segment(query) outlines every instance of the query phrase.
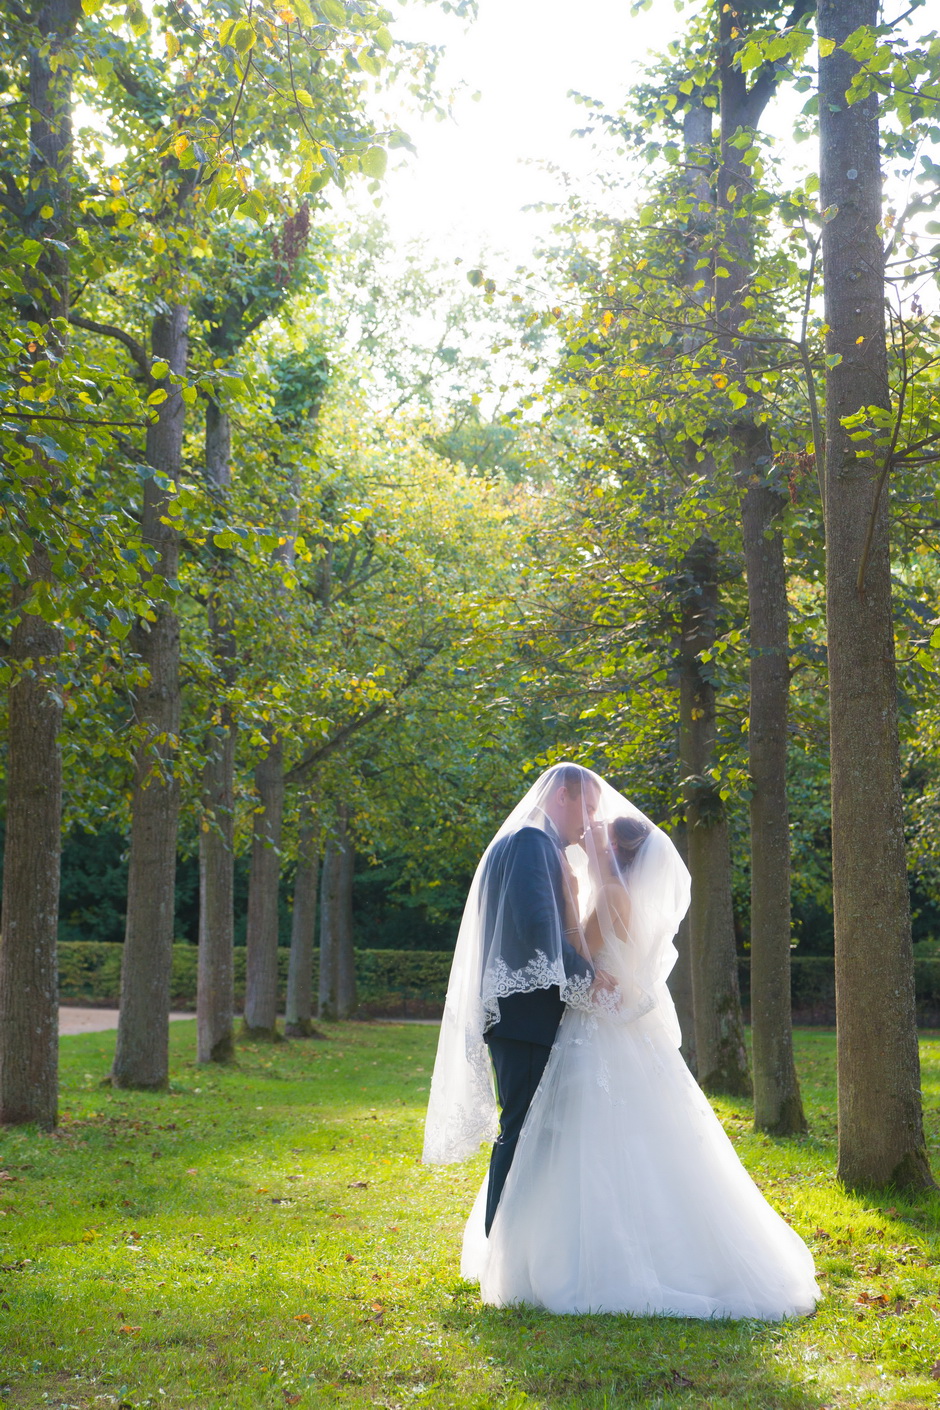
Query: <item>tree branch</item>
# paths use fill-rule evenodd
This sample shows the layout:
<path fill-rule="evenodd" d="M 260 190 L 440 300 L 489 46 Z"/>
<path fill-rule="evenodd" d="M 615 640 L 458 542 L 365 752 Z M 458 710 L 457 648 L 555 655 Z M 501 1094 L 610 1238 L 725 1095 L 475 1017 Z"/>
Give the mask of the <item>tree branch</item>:
<path fill-rule="evenodd" d="M 396 704 L 403 694 L 424 672 L 436 654 L 436 650 L 428 658 L 412 667 L 405 675 L 394 694 L 388 699 L 379 703 L 363 714 L 355 717 L 344 725 L 330 738 L 309 752 L 295 765 L 284 773 L 285 783 L 293 783 L 301 780 L 317 765 L 337 751 L 358 731 L 386 713 L 392 705 Z"/>
<path fill-rule="evenodd" d="M 115 325 L 101 323 L 70 313 L 68 323 L 88 331 L 120 341 L 128 350 L 132 358 L 144 377 L 150 378 L 150 366 L 148 357 L 144 348 L 134 337 Z"/>

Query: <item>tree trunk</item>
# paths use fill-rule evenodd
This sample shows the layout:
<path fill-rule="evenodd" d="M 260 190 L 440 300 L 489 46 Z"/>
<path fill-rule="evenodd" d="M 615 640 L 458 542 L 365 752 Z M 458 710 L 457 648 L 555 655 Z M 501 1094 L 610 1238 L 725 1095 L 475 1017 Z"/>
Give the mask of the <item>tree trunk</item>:
<path fill-rule="evenodd" d="M 352 886 L 354 867 L 354 850 L 348 832 L 348 811 L 344 803 L 337 808 L 334 830 L 327 840 L 324 854 L 321 896 L 318 1015 L 321 1019 L 330 1020 L 349 1016 L 356 1004 L 354 954 L 352 940 Z"/>
<path fill-rule="evenodd" d="M 314 817 L 309 800 L 304 800 L 301 820 L 293 903 L 291 943 L 287 992 L 285 1032 L 288 1037 L 309 1037 L 315 1032 L 312 1022 L 313 1003 L 312 968 L 320 856 L 319 837 L 320 831 L 319 820 Z"/>
<path fill-rule="evenodd" d="M 254 814 L 246 940 L 246 991 L 244 1030 L 250 1036 L 277 1039 L 278 939 L 278 909 L 281 837 L 285 791 L 282 740 L 275 735 L 267 753 L 255 768 L 255 783 L 260 805 Z"/>
<path fill-rule="evenodd" d="M 176 851 L 180 790 L 175 758 L 180 723 L 179 622 L 166 594 L 176 586 L 180 533 L 166 521 L 170 497 L 154 476 L 144 483 L 142 539 L 159 554 L 153 604 L 155 622 L 139 621 L 131 639 L 148 679 L 135 693 L 134 710 L 139 739 L 135 752 L 135 782 L 132 796 L 127 915 L 122 971 L 120 1018 L 112 1078 L 116 1087 L 163 1088 L 167 1083 L 170 992 L 174 914 Z M 179 387 L 166 382 L 167 397 L 147 431 L 147 463 L 175 483 L 179 480 L 185 412 Z M 162 306 L 153 319 L 151 343 L 152 358 L 165 360 L 174 374 L 186 375 L 189 310 L 185 305 Z"/>
<path fill-rule="evenodd" d="M 34 1122 L 49 1130 L 57 1121 L 58 1069 L 58 1011 L 57 934 L 61 841 L 62 765 L 59 738 L 62 708 L 56 689 L 54 666 L 62 647 L 61 632 L 38 615 L 22 614 L 15 620 L 9 653 L 19 672 L 9 694 L 7 800 L 0 955 L 0 1124 Z M 14 607 L 23 602 L 28 590 L 15 590 Z M 37 565 L 38 575 L 49 571 Z"/>
<path fill-rule="evenodd" d="M 807 1129 L 793 1055 L 791 1001 L 790 835 L 786 778 L 788 723 L 789 667 L 786 573 L 781 527 L 782 503 L 780 495 L 769 486 L 750 484 L 743 497 L 742 518 L 749 600 L 750 676 L 749 765 L 752 790 L 750 806 L 751 875 L 751 1012 L 755 1128 L 779 1135 L 802 1133 Z"/>
<path fill-rule="evenodd" d="M 339 902 L 340 874 L 343 864 L 341 848 L 335 836 L 330 836 L 325 845 L 322 872 L 320 906 L 319 967 L 318 986 L 318 1016 L 320 1020 L 333 1021 L 338 1017 L 337 989 L 336 916 Z"/>
<path fill-rule="evenodd" d="M 716 736 L 715 691 L 702 668 L 700 653 L 714 645 L 718 599 L 716 544 L 704 535 L 691 547 L 683 563 L 683 603 L 680 648 L 680 752 L 685 800 L 689 868 L 693 884 L 689 921 L 698 1080 L 706 1092 L 749 1096 L 751 1089 L 743 1031 L 733 925 L 730 842 L 724 806 L 708 773 Z"/>
<path fill-rule="evenodd" d="M 334 922 L 335 926 L 334 945 L 336 969 L 337 1014 L 340 1019 L 350 1018 L 355 1012 L 357 1005 L 354 943 L 353 938 L 353 886 L 355 862 L 355 848 L 348 829 L 348 815 L 344 808 L 341 814 L 342 830 L 340 839 L 341 849 L 341 863 L 338 869 L 337 896 L 337 906 Z"/>
<path fill-rule="evenodd" d="M 827 355 L 842 359 L 827 371 L 825 488 L 834 906 L 838 1040 L 839 1176 L 850 1188 L 923 1188 L 932 1184 L 923 1132 L 896 708 L 896 675 L 890 572 L 887 492 L 879 493 L 891 436 L 873 427 L 870 441 L 852 441 L 841 420 L 869 407 L 890 408 L 884 321 L 884 255 L 879 227 L 882 211 L 877 98 L 873 95 L 849 106 L 844 96 L 858 65 L 840 48 L 820 60 L 820 197 L 823 208 L 836 212 L 822 232 Z M 817 32 L 838 45 L 855 29 L 879 23 L 875 0 L 820 0 Z"/>
<path fill-rule="evenodd" d="M 688 912 L 680 923 L 676 939 L 677 961 L 667 981 L 682 1036 L 681 1049 L 682 1055 L 693 1077 L 697 1072 L 691 956 L 691 943 Z M 688 851 L 686 831 L 684 825 L 677 830 L 673 840 L 683 860 L 688 864 Z"/>
<path fill-rule="evenodd" d="M 753 174 L 737 141 L 743 132 L 755 129 L 777 84 L 776 70 L 763 68 L 750 86 L 738 62 L 738 17 L 732 8 L 718 4 L 721 157 L 716 188 L 722 221 L 722 252 L 714 279 L 718 348 L 746 400 L 729 428 L 734 474 L 742 492 L 741 521 L 747 577 L 750 649 L 749 765 L 752 788 L 750 811 L 751 888 L 751 1015 L 756 1129 L 782 1135 L 804 1132 L 806 1127 L 793 1055 L 790 986 L 790 856 L 786 771 L 789 689 L 788 598 L 781 520 L 786 502 L 775 465 L 769 428 L 759 420 L 759 398 L 747 387 L 746 373 L 753 361 L 753 346 L 741 330 L 754 311 L 746 306 L 754 279 L 753 231 L 747 193 L 754 188 Z"/>
<path fill-rule="evenodd" d="M 208 734 L 202 784 L 203 820 L 200 836 L 200 903 L 197 996 L 197 1062 L 230 1062 L 234 1056 L 233 1014 L 234 1010 L 234 801 L 235 731 L 227 693 L 233 682 L 236 650 L 227 595 L 232 585 L 224 550 L 213 550 L 210 572 L 208 619 L 211 648 L 222 697 L 215 711 L 212 728 Z M 210 491 L 223 506 L 231 483 L 231 442 L 229 416 L 211 399 L 206 411 L 206 467 Z"/>
<path fill-rule="evenodd" d="M 57 938 L 61 841 L 62 765 L 59 740 L 62 706 L 55 679 L 55 666 L 63 644 L 61 629 L 41 616 L 23 612 L 13 620 L 8 659 L 15 675 L 8 695 L 7 796 L 0 952 L 0 1124 L 34 1122 L 48 1130 L 56 1125 L 58 1088 L 58 1031 Z M 68 62 L 50 63 L 62 58 L 82 12 L 78 0 L 50 0 L 38 10 L 37 25 L 48 52 L 32 46 L 28 54 L 30 171 L 31 186 L 26 234 L 52 238 L 45 244 L 32 284 L 33 307 L 27 315 L 46 326 L 50 353 L 61 352 L 61 337 L 48 324 L 68 315 L 71 217 L 72 70 Z M 10 601 L 14 612 L 26 602 L 34 585 L 51 583 L 52 572 L 46 547 L 34 541 L 26 566 L 26 581 L 14 585 Z M 37 452 L 37 467 L 51 495 L 55 481 L 54 467 Z M 38 214 L 51 207 L 52 217 Z"/>

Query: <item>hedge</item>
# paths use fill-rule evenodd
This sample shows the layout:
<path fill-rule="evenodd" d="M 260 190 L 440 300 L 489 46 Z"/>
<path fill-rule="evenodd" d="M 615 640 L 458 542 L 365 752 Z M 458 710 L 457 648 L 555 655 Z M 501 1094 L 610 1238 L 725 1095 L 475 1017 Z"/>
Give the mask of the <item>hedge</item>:
<path fill-rule="evenodd" d="M 362 1012 L 440 1016 L 452 958 L 448 952 L 356 949 L 357 990 Z M 119 1000 L 122 945 L 103 942 L 64 942 L 59 945 L 59 980 L 61 1001 L 115 1006 Z M 801 1023 L 834 1024 L 835 1018 L 834 958 L 794 955 L 791 960 L 791 990 L 794 1019 Z M 940 958 L 919 958 L 914 961 L 918 1023 L 922 1026 L 940 1027 Z M 170 1002 L 177 1008 L 195 1008 L 198 948 L 184 942 L 174 945 Z M 235 993 L 237 1006 L 244 1000 L 246 950 L 239 946 L 235 951 Z M 740 958 L 739 976 L 743 1006 L 747 1015 L 750 999 L 750 959 Z M 289 951 L 278 948 L 279 1000 L 285 1001 Z M 314 991 L 317 983 L 317 959 L 314 955 Z"/>
<path fill-rule="evenodd" d="M 452 957 L 448 952 L 372 950 L 356 950 L 357 992 L 364 1012 L 403 1011 L 410 1004 L 416 1013 L 431 1008 L 439 1014 L 446 990 Z M 113 1006 L 119 1002 L 122 944 L 106 942 L 65 942 L 58 944 L 60 1001 Z M 173 945 L 171 1004 L 182 1009 L 195 1008 L 197 980 L 197 946 L 181 942 Z M 234 951 L 236 1005 L 244 1001 L 246 948 L 238 946 Z M 283 1005 L 286 995 L 289 950 L 278 948 L 279 1000 Z M 317 990 L 317 958 L 315 954 L 313 985 Z"/>
<path fill-rule="evenodd" d="M 794 1021 L 804 1024 L 834 1024 L 836 1016 L 834 959 L 830 956 L 795 956 L 791 957 L 791 996 Z M 940 1027 L 940 958 L 916 958 L 914 962 L 915 992 L 918 1025 L 922 1027 Z M 748 958 L 739 958 L 739 978 L 745 1015 L 749 1017 L 750 995 L 750 962 Z"/>

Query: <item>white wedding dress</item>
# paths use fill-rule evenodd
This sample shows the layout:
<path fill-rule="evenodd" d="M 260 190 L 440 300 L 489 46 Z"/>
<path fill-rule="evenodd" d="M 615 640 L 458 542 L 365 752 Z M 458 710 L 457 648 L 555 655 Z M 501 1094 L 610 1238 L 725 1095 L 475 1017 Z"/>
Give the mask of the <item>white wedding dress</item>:
<path fill-rule="evenodd" d="M 811 1313 L 819 1296 L 812 1257 L 800 1238 L 767 1203 L 747 1173 L 707 1100 L 689 1073 L 659 1006 L 629 1022 L 609 1013 L 568 1009 L 525 1123 L 488 1240 L 484 1232 L 485 1180 L 465 1230 L 461 1275 L 480 1284 L 483 1302 L 499 1306 L 523 1302 L 559 1313 L 615 1312 L 714 1318 L 780 1319 Z M 616 973 L 618 956 L 607 952 L 603 962 Z"/>
<path fill-rule="evenodd" d="M 677 956 L 672 939 L 689 904 L 690 876 L 669 837 L 599 776 L 582 769 L 580 791 L 558 790 L 573 766 L 561 765 L 541 776 L 505 821 L 483 859 L 471 886 L 455 951 L 426 1119 L 424 1159 L 434 1165 L 467 1158 L 496 1135 L 496 1104 L 484 1034 L 505 996 L 557 984 L 566 1007 L 545 1071 L 527 1114 L 488 1238 L 484 1231 L 486 1180 L 465 1229 L 461 1267 L 464 1277 L 479 1281 L 483 1302 L 499 1306 L 524 1302 L 560 1313 L 608 1312 L 774 1320 L 811 1313 L 819 1297 L 811 1254 L 795 1231 L 767 1204 L 743 1166 L 679 1052 L 681 1035 L 666 980 Z M 513 830 L 542 826 L 554 799 L 573 797 L 581 815 L 557 814 L 566 832 L 563 903 L 537 906 L 550 887 L 537 876 L 526 881 L 533 924 L 524 905 L 510 914 L 518 888 L 509 879 L 495 895 L 487 859 Z M 616 988 L 574 982 L 564 962 L 564 936 L 584 943 Z"/>

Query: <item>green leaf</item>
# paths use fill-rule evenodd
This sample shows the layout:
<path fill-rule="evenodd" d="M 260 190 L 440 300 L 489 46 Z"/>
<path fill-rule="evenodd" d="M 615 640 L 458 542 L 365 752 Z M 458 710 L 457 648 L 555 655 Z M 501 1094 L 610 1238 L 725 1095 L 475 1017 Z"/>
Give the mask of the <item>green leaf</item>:
<path fill-rule="evenodd" d="M 318 0 L 318 8 L 328 22 L 336 26 L 346 26 L 346 10 L 342 0 Z"/>
<path fill-rule="evenodd" d="M 833 368 L 841 364 L 843 359 L 841 353 L 827 354 L 824 360 L 826 368 Z"/>
<path fill-rule="evenodd" d="M 821 57 L 827 57 L 831 55 L 837 46 L 837 42 L 834 39 L 826 38 L 820 36 L 818 40 L 818 48 Z"/>
<path fill-rule="evenodd" d="M 147 405 L 156 406 L 161 404 L 167 400 L 168 396 L 166 389 L 162 388 L 158 388 L 149 395 L 147 399 Z"/>
<path fill-rule="evenodd" d="M 169 369 L 169 363 L 163 360 L 158 360 L 151 365 L 151 376 L 159 381 L 168 375 Z"/>
<path fill-rule="evenodd" d="M 313 108 L 315 104 L 314 100 L 310 93 L 306 90 L 301 88 L 294 89 L 296 99 L 299 104 L 306 108 Z"/>
<path fill-rule="evenodd" d="M 390 52 L 393 44 L 393 38 L 391 33 L 387 27 L 383 26 L 378 29 L 373 37 L 375 42 L 386 54 Z"/>
<path fill-rule="evenodd" d="M 360 162 L 363 173 L 376 179 L 380 179 L 384 176 L 387 165 L 387 153 L 382 147 L 370 147 L 362 155 Z"/>

